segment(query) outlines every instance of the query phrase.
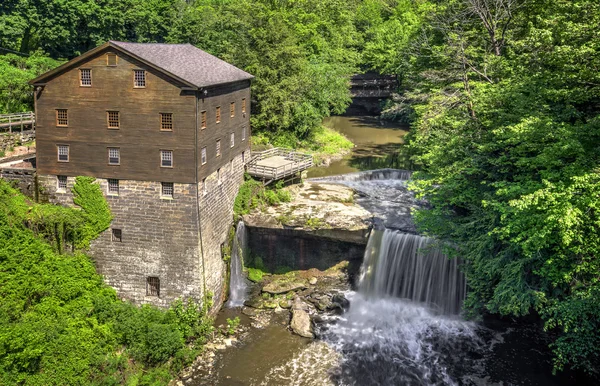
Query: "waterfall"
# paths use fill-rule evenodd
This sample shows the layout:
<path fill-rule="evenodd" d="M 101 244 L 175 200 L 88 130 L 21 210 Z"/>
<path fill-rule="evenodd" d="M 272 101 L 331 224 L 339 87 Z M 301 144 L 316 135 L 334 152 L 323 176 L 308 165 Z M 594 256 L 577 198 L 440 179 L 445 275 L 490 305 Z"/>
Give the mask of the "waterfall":
<path fill-rule="evenodd" d="M 464 275 L 458 268 L 458 263 L 456 259 L 449 259 L 434 245 L 434 241 L 429 238 L 386 229 L 382 231 L 374 230 L 369 239 L 361 272 L 359 287 L 361 292 L 370 297 L 395 297 L 407 299 L 417 302 L 425 303 L 437 313 L 449 315 L 459 314 L 466 294 L 466 281 Z"/>
<path fill-rule="evenodd" d="M 244 222 L 240 221 L 237 225 L 236 231 L 231 251 L 230 264 L 230 281 L 228 307 L 239 307 L 243 305 L 247 295 L 247 286 L 246 279 L 243 272 L 243 259 L 245 252 L 247 249 L 247 233 Z"/>

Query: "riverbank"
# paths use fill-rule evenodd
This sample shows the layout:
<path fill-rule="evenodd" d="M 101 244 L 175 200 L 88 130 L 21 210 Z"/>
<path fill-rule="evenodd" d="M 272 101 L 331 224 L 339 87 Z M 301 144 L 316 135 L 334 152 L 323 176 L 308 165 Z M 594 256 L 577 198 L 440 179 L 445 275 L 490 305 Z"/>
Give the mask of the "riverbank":
<path fill-rule="evenodd" d="M 327 126 L 320 126 L 314 130 L 307 139 L 299 140 L 292 140 L 288 137 L 278 138 L 271 138 L 264 133 L 259 132 L 252 135 L 252 147 L 254 151 L 258 151 L 273 147 L 293 148 L 299 152 L 307 153 L 312 155 L 314 164 L 318 167 L 323 166 L 327 166 L 332 162 L 340 159 L 351 152 L 356 145 L 343 134 Z"/>

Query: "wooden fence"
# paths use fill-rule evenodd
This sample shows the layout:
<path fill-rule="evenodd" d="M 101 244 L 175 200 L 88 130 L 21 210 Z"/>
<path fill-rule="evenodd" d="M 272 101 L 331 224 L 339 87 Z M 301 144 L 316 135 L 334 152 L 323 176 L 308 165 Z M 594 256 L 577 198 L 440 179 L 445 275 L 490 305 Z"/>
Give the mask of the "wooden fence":
<path fill-rule="evenodd" d="M 15 131 L 23 132 L 26 128 L 35 129 L 35 114 L 32 112 L 25 112 L 21 113 L 5 114 L 0 115 L 0 132 L 6 132 L 11 133 Z"/>

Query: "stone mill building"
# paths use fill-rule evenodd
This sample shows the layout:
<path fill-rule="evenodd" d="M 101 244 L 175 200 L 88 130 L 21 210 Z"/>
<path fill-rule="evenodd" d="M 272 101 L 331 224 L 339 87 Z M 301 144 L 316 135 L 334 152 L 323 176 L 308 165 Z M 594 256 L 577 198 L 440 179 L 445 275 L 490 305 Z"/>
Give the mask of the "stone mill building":
<path fill-rule="evenodd" d="M 215 304 L 220 304 L 223 298 L 226 268 L 221 255 L 232 221 L 233 201 L 243 180 L 244 165 L 250 156 L 250 89 L 251 75 L 189 44 L 147 44 L 110 41 L 31 81 L 35 91 L 37 159 L 38 181 L 52 202 L 72 204 L 71 188 L 77 175 L 91 176 L 97 179 L 107 199 L 114 217 L 111 227 L 92 243 L 90 253 L 96 262 L 98 271 L 120 296 L 137 304 L 148 303 L 166 307 L 178 297 L 202 298 L 206 291 L 213 293 Z"/>

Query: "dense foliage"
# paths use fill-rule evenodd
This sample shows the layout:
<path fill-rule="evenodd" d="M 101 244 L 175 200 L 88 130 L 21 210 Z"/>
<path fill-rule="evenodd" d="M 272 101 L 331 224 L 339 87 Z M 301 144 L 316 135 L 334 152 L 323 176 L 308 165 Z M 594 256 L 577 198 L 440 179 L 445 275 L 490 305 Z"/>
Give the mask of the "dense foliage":
<path fill-rule="evenodd" d="M 106 1 L 86 0 L 66 1 L 60 0 L 38 1 L 10 0 L 0 4 L 0 47 L 10 51 L 28 54 L 40 50 L 57 59 L 70 59 L 110 39 L 145 42 L 191 43 L 257 76 L 252 86 L 252 126 L 254 131 L 261 131 L 277 145 L 295 146 L 298 140 L 307 140 L 321 124 L 322 118 L 333 113 L 342 113 L 350 103 L 349 76 L 357 71 L 360 56 L 357 47 L 361 39 L 355 26 L 355 7 L 362 1 L 318 0 L 304 0 L 277 2 L 266 0 L 197 0 L 193 1 L 177 0 L 162 1 L 152 0 L 110 0 Z M 16 102 L 3 108 L 9 112 L 23 111 L 25 98 L 19 97 Z M 23 75 L 18 84 L 25 90 L 29 90 L 24 81 L 33 78 L 34 72 Z M 6 82 L 11 79 L 7 71 Z M 29 98 L 29 109 L 33 101 Z"/>
<path fill-rule="evenodd" d="M 411 150 L 419 172 L 415 173 L 413 188 L 431 203 L 431 208 L 415 214 L 422 231 L 458 245 L 470 287 L 465 309 L 474 316 L 487 312 L 519 316 L 538 312 L 547 327 L 561 333 L 554 345 L 556 370 L 568 365 L 592 372 L 600 368 L 600 207 L 600 28 L 600 5 L 597 0 L 320 0 L 124 0 L 10 0 L 0 3 L 0 48 L 32 56 L 24 58 L 12 54 L 0 56 L 0 113 L 32 108 L 31 92 L 25 81 L 59 63 L 44 56 L 67 60 L 109 39 L 148 42 L 189 42 L 254 74 L 251 126 L 265 138 L 279 145 L 324 147 L 319 127 L 322 117 L 343 111 L 349 102 L 348 80 L 351 73 L 372 70 L 399 74 L 404 91 L 388 107 L 384 115 L 412 121 Z M 18 237 L 37 239 L 22 223 L 50 242 L 54 250 L 39 240 L 34 244 L 56 259 L 74 259 L 82 265 L 86 258 L 60 254 L 77 234 L 68 229 L 88 229 L 79 234 L 88 235 L 103 224 L 66 209 L 1 202 L 3 231 L 16 245 L 1 248 L 29 248 Z M 28 352 L 25 334 L 15 338 L 22 361 L 7 370 L 7 374 L 28 374 L 40 364 L 40 351 Z M 236 202 L 236 214 L 248 211 L 260 189 L 247 183 Z M 8 307 L 18 310 L 44 298 L 34 291 L 20 296 L 23 307 Z M 83 324 L 86 331 L 97 324 Z"/>
<path fill-rule="evenodd" d="M 96 207 L 101 218 L 107 219 L 100 203 L 103 195 L 90 187 L 91 181 L 82 178 L 80 189 L 81 210 L 33 203 L 0 179 L 0 305 L 0 383 L 5 385 L 20 384 L 36 385 L 115 384 L 166 384 L 175 372 L 194 359 L 204 338 L 211 330 L 210 320 L 205 317 L 205 310 L 198 308 L 194 303 L 177 301 L 168 312 L 149 306 L 137 307 L 117 299 L 115 291 L 104 284 L 92 261 L 82 253 L 60 253 L 46 241 L 47 234 L 33 232 L 45 228 L 53 229 L 58 217 L 63 218 L 74 234 L 83 234 L 92 239 L 105 227 L 101 221 L 90 222 L 90 213 L 81 213 Z M 54 235 L 49 241 L 55 243 Z"/>
<path fill-rule="evenodd" d="M 62 62 L 51 59 L 39 53 L 35 53 L 27 58 L 13 54 L 0 55 L 0 114 L 16 112 L 22 112 L 32 110 L 33 104 L 33 89 L 27 82 L 41 74 L 59 65 Z"/>
<path fill-rule="evenodd" d="M 291 202 L 291 193 L 288 191 L 283 189 L 283 182 L 279 181 L 275 186 L 269 187 L 270 186 L 265 187 L 262 182 L 252 179 L 249 175 L 245 175 L 245 181 L 241 186 L 234 202 L 234 215 L 237 217 L 250 213 L 253 209 L 272 205 L 276 205 L 282 202 Z"/>
<path fill-rule="evenodd" d="M 408 113 L 414 121 L 411 147 L 422 170 L 415 174 L 414 189 L 432 204 L 432 209 L 419 211 L 416 218 L 423 231 L 459 245 L 470 287 L 466 308 L 473 314 L 487 312 L 519 316 L 537 312 L 545 320 L 547 329 L 555 329 L 561 333 L 553 345 L 556 369 L 567 365 L 593 372 L 600 368 L 600 229 L 600 71 L 600 4 L 594 0 L 524 2 L 513 0 L 454 0 L 448 2 L 414 1 L 408 16 L 428 11 L 422 18 L 421 28 L 408 37 L 409 44 L 395 52 L 407 66 L 404 74 L 405 98 L 394 106 L 397 112 Z"/>

